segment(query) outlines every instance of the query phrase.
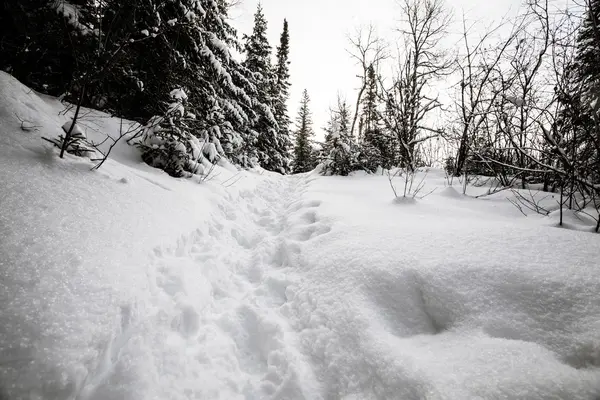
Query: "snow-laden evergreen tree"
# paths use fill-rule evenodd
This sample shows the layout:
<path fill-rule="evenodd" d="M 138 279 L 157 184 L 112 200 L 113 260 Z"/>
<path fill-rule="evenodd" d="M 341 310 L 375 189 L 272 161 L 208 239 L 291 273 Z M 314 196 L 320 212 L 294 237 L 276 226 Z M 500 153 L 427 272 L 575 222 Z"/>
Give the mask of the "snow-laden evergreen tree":
<path fill-rule="evenodd" d="M 197 172 L 198 159 L 202 153 L 194 154 L 193 148 L 196 141 L 191 131 L 190 122 L 196 117 L 185 109 L 188 97 L 183 89 L 177 88 L 170 93 L 168 106 L 163 115 L 152 117 L 144 127 L 142 138 L 137 144 L 142 150 L 142 159 L 151 166 L 162 169 L 173 177 L 181 177 L 187 173 L 193 173 Z"/>
<path fill-rule="evenodd" d="M 228 22 L 226 0 L 175 0 L 167 2 L 148 0 L 149 1 L 114 2 L 107 12 L 106 21 L 111 21 L 111 32 L 121 37 L 130 36 L 134 41 L 129 47 L 131 63 L 121 70 L 123 74 L 116 79 L 104 81 L 104 92 L 108 93 L 107 106 L 117 103 L 125 116 L 141 121 L 164 112 L 163 99 L 167 98 L 173 87 L 182 87 L 188 94 L 187 109 L 197 117 L 192 123 L 191 131 L 198 139 L 214 145 L 218 153 L 243 166 L 250 166 L 254 157 L 248 146 L 256 140 L 248 126 L 254 118 L 252 92 L 255 88 L 248 78 L 250 74 L 231 54 L 231 49 L 242 50 L 234 28 Z"/>
<path fill-rule="evenodd" d="M 274 103 L 273 90 L 276 80 L 276 76 L 271 63 L 271 47 L 268 42 L 267 35 L 267 23 L 260 3 L 254 16 L 254 25 L 252 34 L 245 37 L 245 49 L 246 58 L 243 65 L 251 72 L 250 79 L 256 90 L 256 96 L 253 100 L 253 109 L 257 118 L 253 121 L 252 128 L 257 138 L 256 143 L 256 148 L 259 164 L 265 169 L 282 173 L 289 172 L 289 160 L 286 147 L 287 143 L 279 138 L 279 128 L 274 113 Z"/>
<path fill-rule="evenodd" d="M 300 106 L 297 118 L 297 129 L 295 135 L 295 143 L 294 154 L 293 173 L 299 173 L 311 171 L 315 166 L 315 161 L 313 157 L 313 151 L 311 143 L 311 139 L 314 134 L 312 126 L 312 116 L 309 108 L 310 98 L 306 89 L 304 89 L 302 96 Z"/>
<path fill-rule="evenodd" d="M 38 91 L 56 96 L 64 94 L 72 84 L 74 77 L 82 74 L 78 64 L 84 57 L 75 58 L 86 52 L 90 52 L 95 34 L 94 28 L 97 24 L 97 10 L 105 3 L 101 1 L 84 0 L 69 2 L 53 0 L 4 0 L 0 6 L 0 69 L 9 72 L 26 85 Z"/>
<path fill-rule="evenodd" d="M 338 99 L 338 108 L 332 111 L 328 125 L 328 131 L 325 140 L 324 150 L 328 152 L 327 156 L 323 163 L 324 164 L 323 173 L 326 174 L 347 176 L 350 172 L 361 168 L 358 164 L 358 157 L 359 155 L 358 148 L 350 132 L 351 116 L 351 112 L 350 108 L 345 100 Z"/>
<path fill-rule="evenodd" d="M 360 130 L 361 134 L 359 162 L 366 169 L 373 172 L 379 167 L 389 168 L 393 165 L 394 149 L 394 145 L 390 135 L 386 131 L 380 115 L 379 104 L 380 95 L 377 74 L 372 64 L 367 71 L 365 96 L 363 96 L 360 123 Z"/>
<path fill-rule="evenodd" d="M 251 41 L 245 49 L 227 18 L 228 0 L 134 0 L 125 2 L 116 0 L 87 0 L 59 1 L 9 0 L 2 5 L 0 19 L 2 38 L 0 42 L 0 66 L 37 90 L 55 95 L 66 94 L 67 100 L 103 110 L 144 124 L 152 117 L 164 114 L 170 103 L 165 101 L 175 86 L 187 92 L 186 110 L 197 117 L 189 122 L 189 132 L 204 143 L 212 143 L 219 154 L 242 166 L 252 166 L 260 161 L 266 168 L 286 173 L 289 169 L 289 136 L 280 134 L 273 110 L 274 69 L 271 64 L 269 47 L 253 46 L 261 40 Z M 249 49 L 258 56 L 239 63 L 232 55 L 232 51 L 240 52 Z M 266 20 L 258 24 L 261 34 L 252 36 L 266 39 Z M 281 59 L 286 52 L 282 45 Z"/>
<path fill-rule="evenodd" d="M 283 30 L 280 37 L 280 42 L 277 48 L 275 71 L 275 76 L 273 88 L 273 109 L 275 118 L 278 125 L 278 142 L 281 154 L 289 154 L 292 147 L 290 136 L 290 119 L 288 113 L 287 102 L 289 98 L 290 81 L 289 64 L 290 64 L 289 57 L 289 29 L 287 20 L 284 19 Z"/>
<path fill-rule="evenodd" d="M 578 77 L 583 89 L 584 94 L 590 95 L 595 92 L 597 97 L 600 86 L 600 0 L 590 0 L 585 3 L 587 3 L 586 14 L 579 32 L 577 40 L 577 53 L 576 68 Z"/>
<path fill-rule="evenodd" d="M 600 181 L 600 0 L 588 0 L 586 4 L 586 15 L 578 34 L 574 74 L 572 81 L 574 81 L 565 92 L 559 94 L 559 99 L 563 104 L 562 122 L 573 131 L 571 142 L 565 147 L 577 151 L 578 169 L 577 173 L 596 182 Z M 570 166 L 565 166 L 566 170 Z"/>

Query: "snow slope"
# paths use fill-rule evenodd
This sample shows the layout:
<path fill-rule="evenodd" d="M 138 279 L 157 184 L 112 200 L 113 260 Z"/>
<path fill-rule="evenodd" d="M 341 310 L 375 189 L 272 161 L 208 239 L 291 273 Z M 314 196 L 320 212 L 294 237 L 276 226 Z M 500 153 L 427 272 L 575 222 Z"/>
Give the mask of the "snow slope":
<path fill-rule="evenodd" d="M 555 228 L 551 218 L 526 218 L 500 195 L 474 200 L 445 185 L 442 172 L 430 171 L 424 192 L 437 188 L 430 196 L 415 202 L 394 202 L 386 176 L 321 177 L 317 173 L 285 177 L 262 171 L 237 172 L 230 166 L 217 167 L 215 178 L 207 182 L 174 179 L 143 164 L 135 150 L 123 144 L 99 171 L 90 172 L 91 162 L 70 156 L 61 161 L 39 136 L 57 136 L 67 117 L 58 115 L 64 107 L 54 99 L 39 96 L 2 72 L 0 77 L 0 399 L 552 399 L 600 399 L 600 281 L 598 277 L 599 235 Z M 90 110 L 85 124 L 88 136 L 117 133 L 119 121 Z M 36 131 L 22 131 L 20 119 L 40 128 Z"/>

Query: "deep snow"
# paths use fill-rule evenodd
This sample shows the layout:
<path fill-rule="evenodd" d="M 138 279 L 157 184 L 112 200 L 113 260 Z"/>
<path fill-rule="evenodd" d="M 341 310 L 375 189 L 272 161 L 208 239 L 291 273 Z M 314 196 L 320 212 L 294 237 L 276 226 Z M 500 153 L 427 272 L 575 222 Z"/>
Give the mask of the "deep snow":
<path fill-rule="evenodd" d="M 92 162 L 69 155 L 62 161 L 40 136 L 57 137 L 68 116 L 58 115 L 64 108 L 57 100 L 37 95 L 4 73 L 0 73 L 0 394 L 9 399 L 596 399 L 600 398 L 600 281 L 598 277 L 600 237 L 590 233 L 556 228 L 554 217 L 523 216 L 506 198 L 506 192 L 478 199 L 460 194 L 460 183 L 448 188 L 442 172 L 430 170 L 423 193 L 436 189 L 429 197 L 413 202 L 395 202 L 386 176 L 323 177 L 316 173 L 285 177 L 259 170 L 239 172 L 229 165 L 218 167 L 212 181 L 174 179 L 142 163 L 136 150 L 122 143 L 101 170 L 91 172 Z M 117 133 L 119 121 L 90 110 L 82 124 L 89 138 Z M 585 230 L 589 221 L 572 218 L 570 222 Z M 27 130 L 22 130 L 20 120 L 27 120 Z M 469 188 L 471 194 L 485 189 Z"/>

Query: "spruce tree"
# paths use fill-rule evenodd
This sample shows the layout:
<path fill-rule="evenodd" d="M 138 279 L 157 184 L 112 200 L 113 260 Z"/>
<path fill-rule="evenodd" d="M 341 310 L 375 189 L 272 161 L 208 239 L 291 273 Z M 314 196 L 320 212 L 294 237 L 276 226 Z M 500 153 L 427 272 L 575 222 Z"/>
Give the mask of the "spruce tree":
<path fill-rule="evenodd" d="M 241 45 L 233 28 L 227 21 L 227 5 L 225 1 L 212 1 L 178 0 L 170 3 L 158 3 L 154 6 L 162 11 L 157 17 L 157 33 L 161 40 L 154 42 L 154 46 L 140 46 L 141 55 L 140 68 L 146 72 L 146 77 L 151 78 L 150 87 L 144 91 L 149 105 L 156 104 L 176 87 L 183 87 L 189 96 L 187 109 L 197 117 L 192 130 L 199 139 L 215 146 L 219 154 L 227 157 L 234 162 L 247 167 L 252 164 L 252 152 L 247 148 L 255 139 L 247 127 L 254 117 L 252 93 L 254 87 L 248 79 L 249 72 L 231 56 L 231 49 L 240 49 Z M 152 62 L 152 55 L 165 55 L 156 62 Z M 156 115 L 156 108 L 152 108 L 152 115 Z M 162 79 L 151 79 L 159 75 Z"/>
<path fill-rule="evenodd" d="M 324 162 L 324 168 L 323 172 L 326 174 L 339 175 L 347 175 L 351 172 L 360 168 L 358 164 L 358 148 L 350 132 L 351 116 L 351 111 L 346 101 L 338 98 L 338 102 L 337 109 L 332 110 L 325 142 L 324 149 L 328 153 Z"/>
<path fill-rule="evenodd" d="M 576 69 L 580 84 L 581 84 L 584 94 L 590 94 L 597 91 L 600 86 L 600 0 L 589 0 L 585 18 L 579 31 L 577 42 L 577 50 Z"/>
<path fill-rule="evenodd" d="M 93 37 L 92 28 L 97 22 L 93 11 L 100 5 L 88 0 L 82 0 L 73 4 L 50 0 L 4 0 L 0 6 L 0 69 L 9 72 L 27 86 L 41 92 L 56 96 L 64 94 L 70 86 L 75 76 L 79 74 L 78 61 L 75 56 L 85 48 L 90 50 Z"/>
<path fill-rule="evenodd" d="M 366 92 L 362 101 L 361 116 L 361 127 L 362 139 L 360 142 L 360 162 L 364 168 L 373 172 L 379 167 L 390 168 L 393 164 L 393 144 L 390 137 L 386 132 L 383 126 L 379 108 L 379 100 L 380 96 L 377 75 L 373 66 L 368 67 L 366 83 Z"/>
<path fill-rule="evenodd" d="M 273 70 L 270 60 L 270 48 L 250 45 L 250 53 L 259 55 L 242 64 L 232 57 L 231 51 L 240 52 L 244 50 L 235 30 L 228 22 L 228 0 L 121 1 L 113 0 L 77 0 L 69 2 L 22 0 L 9 0 L 0 7 L 0 22 L 3 38 L 0 42 L 0 67 L 11 72 L 25 83 L 37 90 L 55 95 L 66 94 L 71 103 L 81 96 L 83 105 L 101 109 L 146 125 L 155 117 L 167 115 L 171 106 L 170 95 L 175 88 L 187 92 L 186 115 L 178 120 L 184 130 L 212 150 L 209 158 L 215 162 L 222 155 L 242 166 L 252 166 L 259 160 L 269 169 L 285 172 L 289 165 L 289 137 L 281 141 L 272 107 Z M 263 17 L 257 37 L 266 39 L 266 22 Z"/>
<path fill-rule="evenodd" d="M 577 39 L 577 49 L 574 72 L 572 79 L 573 83 L 568 86 L 564 93 L 559 93 L 559 100 L 563 105 L 563 111 L 560 117 L 565 128 L 570 128 L 572 133 L 569 144 L 564 145 L 571 150 L 573 159 L 579 161 L 571 168 L 578 169 L 577 173 L 583 176 L 588 176 L 595 181 L 600 180 L 600 28 L 600 0 L 590 0 L 587 4 L 586 16 L 580 28 Z"/>
<path fill-rule="evenodd" d="M 164 115 L 168 110 L 169 104 L 164 101 L 174 89 L 181 88 L 187 93 L 186 109 L 191 120 L 186 122 L 187 130 L 208 147 L 215 148 L 219 156 L 225 156 L 235 163 L 245 166 L 252 165 L 252 152 L 248 150 L 249 144 L 255 140 L 249 129 L 250 122 L 254 117 L 252 93 L 254 87 L 248 78 L 249 73 L 231 54 L 232 49 L 240 50 L 241 46 L 235 31 L 227 21 L 227 3 L 222 0 L 177 0 L 165 3 L 157 0 L 150 0 L 146 2 L 113 2 L 107 11 L 107 19 L 112 25 L 111 31 L 120 38 L 130 35 L 134 42 L 129 48 L 129 64 L 122 68 L 122 75 L 105 81 L 102 89 L 108 96 L 108 105 L 112 108 L 116 104 L 123 115 L 144 123 L 150 118 Z"/>
<path fill-rule="evenodd" d="M 279 151 L 283 154 L 288 154 L 292 146 L 290 138 L 290 133 L 289 129 L 290 123 L 287 106 L 287 102 L 289 98 L 290 79 L 289 66 L 289 33 L 288 22 L 284 18 L 283 30 L 280 37 L 280 43 L 277 49 L 277 56 L 275 68 L 275 76 L 273 88 L 273 106 L 274 116 L 278 125 L 278 137 Z"/>
<path fill-rule="evenodd" d="M 311 144 L 311 137 L 313 136 L 312 121 L 311 113 L 309 108 L 310 98 L 306 89 L 303 92 L 297 119 L 297 127 L 294 154 L 294 162 L 293 169 L 294 173 L 299 173 L 311 171 L 315 165 L 315 161 L 312 156 L 313 152 Z"/>
<path fill-rule="evenodd" d="M 289 169 L 287 151 L 283 151 L 279 138 L 278 132 L 279 128 L 273 112 L 274 101 L 272 89 L 276 80 L 275 74 L 271 64 L 271 47 L 268 42 L 267 35 L 267 23 L 260 3 L 254 16 L 254 25 L 252 34 L 245 37 L 245 48 L 246 58 L 243 65 L 250 71 L 250 80 L 255 88 L 256 96 L 253 100 L 253 109 L 256 115 L 252 125 L 253 134 L 257 137 L 256 148 L 259 164 L 265 169 L 282 173 L 286 173 Z"/>

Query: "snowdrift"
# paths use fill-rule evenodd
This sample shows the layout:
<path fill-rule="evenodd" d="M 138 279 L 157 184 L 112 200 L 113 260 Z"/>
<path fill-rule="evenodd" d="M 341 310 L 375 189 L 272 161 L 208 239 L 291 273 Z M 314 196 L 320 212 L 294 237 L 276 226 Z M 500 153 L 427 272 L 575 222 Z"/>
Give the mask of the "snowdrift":
<path fill-rule="evenodd" d="M 230 166 L 217 167 L 213 180 L 174 179 L 142 163 L 137 152 L 122 142 L 102 169 L 91 172 L 92 162 L 68 155 L 63 161 L 40 137 L 57 136 L 68 117 L 57 100 L 38 95 L 5 74 L 0 72 L 0 398 L 17 399 L 590 399 L 600 398 L 600 280 L 598 276 L 599 236 L 590 233 L 555 228 L 552 218 L 526 218 L 500 194 L 482 200 L 462 195 L 460 188 L 446 188 L 442 171 L 430 171 L 423 193 L 439 188 L 426 198 L 409 203 L 395 202 L 386 176 L 323 177 L 315 173 L 285 177 L 263 171 L 238 172 Z M 88 136 L 115 135 L 120 121 L 88 109 L 83 126 Z"/>

